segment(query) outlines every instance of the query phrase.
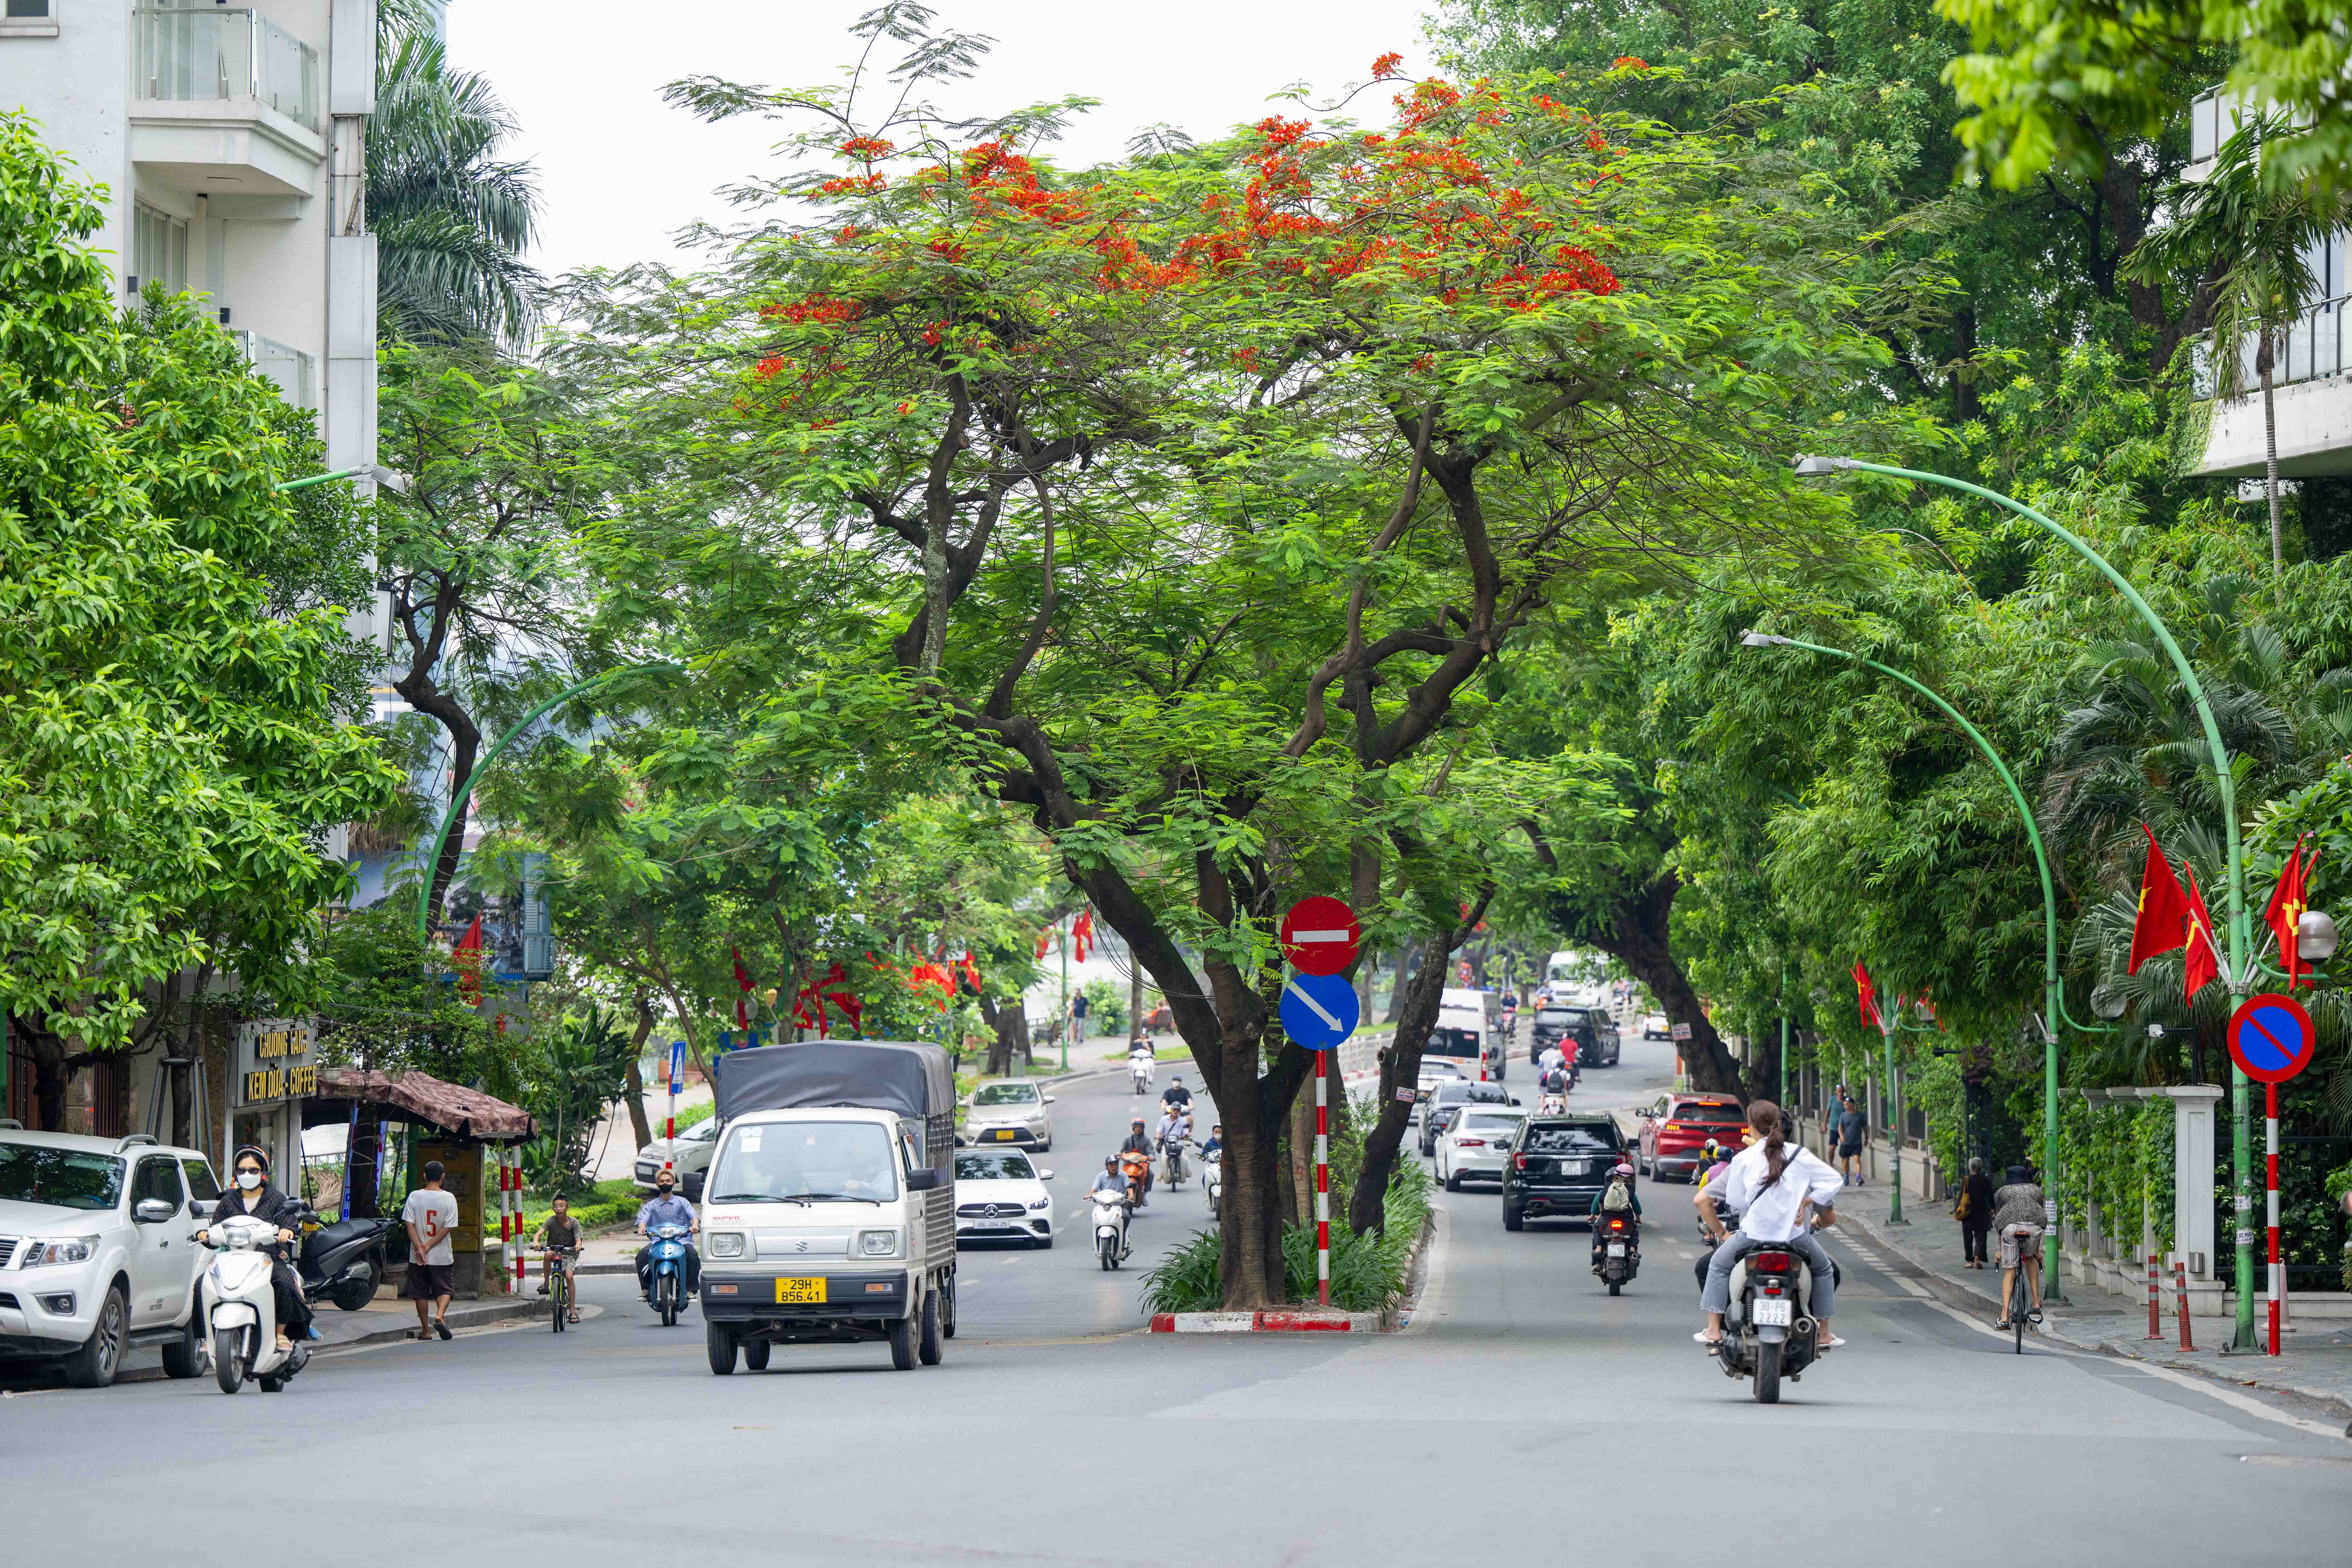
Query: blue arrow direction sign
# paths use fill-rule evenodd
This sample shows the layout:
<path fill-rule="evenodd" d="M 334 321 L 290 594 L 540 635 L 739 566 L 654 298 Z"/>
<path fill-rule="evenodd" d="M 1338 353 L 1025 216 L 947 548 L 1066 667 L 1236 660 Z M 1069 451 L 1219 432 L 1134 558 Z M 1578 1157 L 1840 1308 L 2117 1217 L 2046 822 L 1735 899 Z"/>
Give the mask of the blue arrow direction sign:
<path fill-rule="evenodd" d="M 1354 1033 L 1360 1019 L 1359 1002 L 1352 985 L 1342 977 L 1295 974 L 1286 984 L 1280 1001 L 1280 1017 L 1287 1038 L 1307 1050 L 1320 1051 L 1332 1049 Z"/>

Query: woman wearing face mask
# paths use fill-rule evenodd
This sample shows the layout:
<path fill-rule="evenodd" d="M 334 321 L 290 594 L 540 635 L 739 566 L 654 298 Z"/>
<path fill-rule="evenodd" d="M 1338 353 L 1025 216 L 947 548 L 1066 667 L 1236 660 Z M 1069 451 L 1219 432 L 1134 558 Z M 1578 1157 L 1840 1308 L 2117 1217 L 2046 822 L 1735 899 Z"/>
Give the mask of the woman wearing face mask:
<path fill-rule="evenodd" d="M 278 1225 L 275 1244 L 266 1248 L 274 1260 L 272 1274 L 278 1346 L 286 1347 L 295 1330 L 309 1337 L 310 1314 L 298 1278 L 287 1260 L 289 1246 L 299 1238 L 292 1226 L 296 1215 L 287 1195 L 268 1182 L 268 1157 L 261 1149 L 247 1145 L 237 1150 L 232 1163 L 233 1183 L 212 1215 L 215 1222 L 233 1216 L 247 1216 Z M 209 1240 L 205 1232 L 198 1232 L 199 1242 Z"/>

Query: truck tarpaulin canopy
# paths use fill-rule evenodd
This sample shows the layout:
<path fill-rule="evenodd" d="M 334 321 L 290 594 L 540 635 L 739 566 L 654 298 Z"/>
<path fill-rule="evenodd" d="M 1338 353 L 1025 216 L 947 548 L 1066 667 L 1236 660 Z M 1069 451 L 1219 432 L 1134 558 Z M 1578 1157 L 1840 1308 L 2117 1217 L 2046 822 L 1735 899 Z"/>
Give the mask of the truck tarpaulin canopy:
<path fill-rule="evenodd" d="M 954 1107 L 953 1069 L 945 1050 L 934 1045 L 901 1042 L 821 1040 L 735 1050 L 717 1056 L 712 1065 L 717 1111 L 723 1121 L 756 1110 L 853 1105 L 887 1110 L 927 1124 L 943 1117 L 951 1128 Z M 950 1165 L 951 1138 L 938 1138 L 930 1146 L 937 1165 Z"/>

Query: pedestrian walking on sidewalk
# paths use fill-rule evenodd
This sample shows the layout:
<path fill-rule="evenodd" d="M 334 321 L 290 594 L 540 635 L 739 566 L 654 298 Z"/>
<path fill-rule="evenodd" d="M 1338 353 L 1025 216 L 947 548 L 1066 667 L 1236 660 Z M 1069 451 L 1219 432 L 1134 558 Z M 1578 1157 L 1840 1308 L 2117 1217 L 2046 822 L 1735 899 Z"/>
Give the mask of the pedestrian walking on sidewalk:
<path fill-rule="evenodd" d="M 1856 1185 L 1866 1184 L 1860 1172 L 1859 1165 L 1867 1129 L 1866 1120 L 1853 1099 L 1850 1096 L 1843 1099 L 1843 1110 L 1837 1120 L 1839 1171 L 1843 1178 Z"/>
<path fill-rule="evenodd" d="M 410 1242 L 410 1257 L 402 1294 L 415 1303 L 419 1325 L 415 1337 L 422 1342 L 436 1334 L 446 1342 L 453 1337 L 445 1318 L 453 1294 L 454 1246 L 452 1239 L 459 1216 L 456 1196 L 443 1190 L 444 1168 L 438 1161 L 427 1161 L 423 1167 L 424 1186 L 409 1194 L 402 1215 Z"/>
<path fill-rule="evenodd" d="M 1962 1228 L 1965 1267 L 1981 1271 L 1986 1266 L 1989 1237 L 1995 1205 L 1994 1191 L 1981 1158 L 1970 1158 L 1955 1215 Z"/>

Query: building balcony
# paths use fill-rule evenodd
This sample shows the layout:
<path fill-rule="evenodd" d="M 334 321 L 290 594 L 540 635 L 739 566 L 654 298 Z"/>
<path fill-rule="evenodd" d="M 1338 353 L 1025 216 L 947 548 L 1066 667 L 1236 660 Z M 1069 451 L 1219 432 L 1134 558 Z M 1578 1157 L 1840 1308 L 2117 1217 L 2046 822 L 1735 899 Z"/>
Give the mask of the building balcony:
<path fill-rule="evenodd" d="M 275 382 L 289 404 L 315 413 L 317 406 L 313 356 L 252 331 L 237 331 L 230 332 L 250 364 Z"/>
<path fill-rule="evenodd" d="M 309 196 L 319 187 L 319 169 L 327 153 L 318 51 L 251 10 L 208 7 L 202 9 L 141 8 L 133 11 L 131 155 L 134 164 L 194 194 Z"/>

